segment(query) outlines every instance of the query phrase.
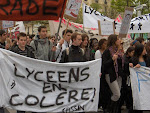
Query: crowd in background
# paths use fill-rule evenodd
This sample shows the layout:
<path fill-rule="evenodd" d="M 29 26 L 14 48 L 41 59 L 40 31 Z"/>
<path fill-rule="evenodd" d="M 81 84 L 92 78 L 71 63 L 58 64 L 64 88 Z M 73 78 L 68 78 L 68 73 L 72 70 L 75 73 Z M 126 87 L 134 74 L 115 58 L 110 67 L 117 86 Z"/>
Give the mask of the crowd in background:
<path fill-rule="evenodd" d="M 62 32 L 62 38 L 58 41 L 55 36 L 47 36 L 47 28 L 44 26 L 40 26 L 38 29 L 38 35 L 34 36 L 35 35 L 27 35 L 24 33 L 20 33 L 17 37 L 17 39 L 11 39 L 4 30 L 0 30 L 0 48 L 6 49 L 21 55 L 41 60 L 56 62 L 64 63 L 69 62 L 84 62 L 102 58 L 102 68 L 101 66 L 102 73 L 100 77 L 100 83 L 99 104 L 99 108 L 103 108 L 103 113 L 121 113 L 121 107 L 125 104 L 128 110 L 128 113 L 142 113 L 142 111 L 133 110 L 133 103 L 132 94 L 131 83 L 129 82 L 130 76 L 129 66 L 139 68 L 142 66 L 149 67 L 150 65 L 150 42 L 145 43 L 143 38 L 140 37 L 133 41 L 127 51 L 124 51 L 123 46 L 123 41 L 120 40 L 118 36 L 113 34 L 108 37 L 108 39 L 101 39 L 99 40 L 95 38 L 88 39 L 90 37 L 86 34 L 75 33 L 73 30 L 67 29 Z M 3 108 L 0 108 L 0 113 L 4 113 Z M 24 111 L 16 111 L 19 113 L 24 113 Z"/>

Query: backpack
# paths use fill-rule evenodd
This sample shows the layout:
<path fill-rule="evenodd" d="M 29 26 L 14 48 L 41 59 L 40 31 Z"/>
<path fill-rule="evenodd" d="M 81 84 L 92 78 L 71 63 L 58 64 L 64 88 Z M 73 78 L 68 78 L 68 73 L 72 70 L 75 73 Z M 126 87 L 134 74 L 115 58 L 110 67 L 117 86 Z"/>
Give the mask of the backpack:
<path fill-rule="evenodd" d="M 38 45 L 38 41 L 36 40 L 34 40 L 35 48 L 37 52 Z M 50 46 L 50 41 L 48 41 L 48 42 Z"/>

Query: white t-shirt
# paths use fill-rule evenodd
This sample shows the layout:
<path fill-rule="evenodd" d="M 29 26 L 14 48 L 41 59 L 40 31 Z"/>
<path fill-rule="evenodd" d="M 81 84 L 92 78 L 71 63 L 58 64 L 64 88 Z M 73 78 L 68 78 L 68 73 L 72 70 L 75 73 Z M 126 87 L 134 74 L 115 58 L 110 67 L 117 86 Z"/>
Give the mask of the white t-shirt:
<path fill-rule="evenodd" d="M 97 59 L 102 58 L 102 54 L 101 54 L 100 50 L 97 50 L 95 53 L 95 59 Z"/>

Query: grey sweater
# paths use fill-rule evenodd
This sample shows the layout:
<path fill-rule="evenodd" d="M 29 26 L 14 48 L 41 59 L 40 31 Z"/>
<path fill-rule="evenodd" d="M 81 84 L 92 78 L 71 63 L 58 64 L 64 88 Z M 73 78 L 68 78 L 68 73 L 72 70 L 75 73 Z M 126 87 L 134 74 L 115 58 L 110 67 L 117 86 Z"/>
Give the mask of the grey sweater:
<path fill-rule="evenodd" d="M 35 51 L 34 54 L 35 54 L 35 58 L 42 60 L 49 61 L 50 61 L 51 56 L 52 52 L 51 50 L 53 46 L 52 43 L 47 39 L 49 38 L 40 39 L 38 34 L 35 39 L 30 43 L 30 47 L 31 45 L 33 47 Z M 35 40 L 37 43 L 38 44 L 35 44 Z M 55 53 L 53 54 L 54 56 L 55 59 Z"/>

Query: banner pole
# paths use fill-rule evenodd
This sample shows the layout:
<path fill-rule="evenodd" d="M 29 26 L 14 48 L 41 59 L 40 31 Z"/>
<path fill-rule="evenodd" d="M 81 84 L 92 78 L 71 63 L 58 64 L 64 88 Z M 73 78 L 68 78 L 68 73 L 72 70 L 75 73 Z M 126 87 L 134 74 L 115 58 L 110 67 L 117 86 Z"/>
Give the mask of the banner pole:
<path fill-rule="evenodd" d="M 68 27 L 70 20 L 70 18 L 67 23 L 66 29 L 65 30 L 65 34 L 64 32 L 65 36 L 68 28 Z"/>
<path fill-rule="evenodd" d="M 57 43 L 58 38 L 61 25 L 62 21 L 62 18 L 64 17 L 61 17 L 63 12 L 63 8 L 65 5 L 65 0 L 64 0 L 62 9 L 60 15 L 60 20 L 58 29 L 56 34 L 56 38 L 54 42 L 54 46 L 53 44 L 54 47 Z M 56 53 L 52 51 L 51 54 L 50 61 L 52 61 L 54 56 L 55 56 L 54 53 Z M 56 49 L 57 49 L 57 48 L 56 47 Z M 54 59 L 55 59 L 55 58 L 54 57 Z"/>

